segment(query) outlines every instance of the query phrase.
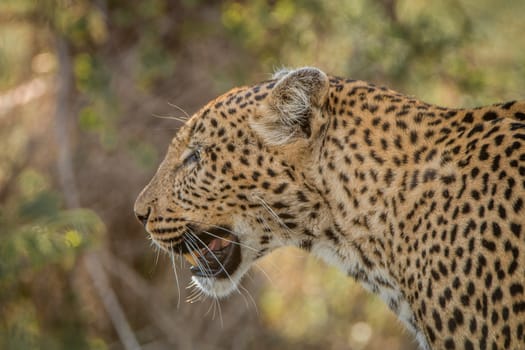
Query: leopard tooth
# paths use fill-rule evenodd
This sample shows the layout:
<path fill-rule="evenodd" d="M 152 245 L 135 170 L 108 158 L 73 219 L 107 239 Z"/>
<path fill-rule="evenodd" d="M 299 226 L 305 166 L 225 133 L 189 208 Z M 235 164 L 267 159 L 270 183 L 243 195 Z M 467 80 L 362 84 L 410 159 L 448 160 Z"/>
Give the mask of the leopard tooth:
<path fill-rule="evenodd" d="M 198 266 L 198 265 L 197 261 L 194 255 L 187 253 L 188 254 L 183 254 L 184 258 L 193 266 Z"/>

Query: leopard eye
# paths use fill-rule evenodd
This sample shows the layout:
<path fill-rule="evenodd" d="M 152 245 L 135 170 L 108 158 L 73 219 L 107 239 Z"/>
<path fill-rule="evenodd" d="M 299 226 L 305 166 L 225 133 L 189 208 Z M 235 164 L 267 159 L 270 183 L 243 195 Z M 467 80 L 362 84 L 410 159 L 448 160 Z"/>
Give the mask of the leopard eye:
<path fill-rule="evenodd" d="M 185 166 L 192 164 L 199 161 L 201 157 L 201 153 L 200 149 L 194 149 L 193 152 L 184 159 L 183 164 Z"/>

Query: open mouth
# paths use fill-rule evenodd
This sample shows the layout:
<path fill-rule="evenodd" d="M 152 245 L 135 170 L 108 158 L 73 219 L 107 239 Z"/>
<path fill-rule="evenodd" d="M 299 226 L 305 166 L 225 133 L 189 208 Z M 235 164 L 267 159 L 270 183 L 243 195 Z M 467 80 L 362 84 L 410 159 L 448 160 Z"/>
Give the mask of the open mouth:
<path fill-rule="evenodd" d="M 187 261 L 191 264 L 190 270 L 194 276 L 220 278 L 226 278 L 233 274 L 238 267 L 241 261 L 241 253 L 239 241 L 236 235 L 232 234 L 229 229 L 215 228 L 211 230 L 202 231 L 198 234 L 184 234 L 185 244 L 188 249 L 184 250 L 183 255 Z"/>

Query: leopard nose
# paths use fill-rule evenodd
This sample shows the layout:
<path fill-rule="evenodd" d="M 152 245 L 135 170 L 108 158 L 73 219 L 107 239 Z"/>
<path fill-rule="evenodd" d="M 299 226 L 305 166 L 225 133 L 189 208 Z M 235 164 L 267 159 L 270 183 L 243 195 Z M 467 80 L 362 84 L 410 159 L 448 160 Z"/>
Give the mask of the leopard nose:
<path fill-rule="evenodd" d="M 151 212 L 151 207 L 148 207 L 147 210 L 148 211 L 144 214 L 138 213 L 140 212 L 135 211 L 135 214 L 138 220 L 145 226 L 146 226 L 149 217 Z"/>

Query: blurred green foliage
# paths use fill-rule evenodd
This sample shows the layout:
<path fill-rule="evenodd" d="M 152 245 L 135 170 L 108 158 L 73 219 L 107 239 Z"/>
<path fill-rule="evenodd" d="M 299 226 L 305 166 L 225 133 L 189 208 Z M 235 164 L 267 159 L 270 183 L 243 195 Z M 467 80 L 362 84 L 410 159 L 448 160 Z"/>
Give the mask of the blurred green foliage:
<path fill-rule="evenodd" d="M 398 89 L 411 93 L 418 92 L 418 97 L 434 103 L 471 104 L 486 103 L 496 98 L 519 98 L 517 87 L 524 84 L 525 55 L 522 44 L 517 44 L 519 28 L 524 29 L 518 18 L 510 12 L 518 13 L 525 10 L 525 3 L 515 3 L 495 8 L 492 1 L 447 0 L 442 2 L 379 0 L 374 1 L 358 0 L 344 3 L 312 1 L 299 2 L 288 0 L 271 2 L 258 0 L 247 2 L 227 1 L 223 8 L 222 22 L 236 40 L 255 53 L 265 67 L 308 65 L 313 62 L 336 74 L 393 85 Z M 511 65 L 493 65 L 495 55 L 512 61 Z M 491 40 L 499 29 L 507 31 L 511 26 L 513 35 L 498 36 L 497 42 Z M 450 87 L 458 90 L 459 99 L 443 96 Z M 504 89 L 499 96 L 494 96 L 494 90 Z M 513 26 L 505 25 L 508 19 Z M 488 11 L 493 11 L 489 17 Z"/>
<path fill-rule="evenodd" d="M 74 297 L 70 296 L 63 302 L 64 310 L 56 312 L 66 312 L 67 316 L 57 324 L 42 326 L 39 322 L 35 302 L 40 297 L 34 294 L 35 281 L 52 266 L 54 273 L 65 276 L 73 270 L 78 256 L 89 247 L 100 241 L 104 226 L 100 219 L 92 211 L 85 209 L 63 210 L 59 194 L 51 189 L 48 181 L 38 172 L 29 168 L 18 175 L 14 193 L 0 210 L 0 226 L 2 230 L 0 237 L 0 315 L 0 349 L 75 349 L 88 348 L 87 343 L 88 339 L 81 327 L 79 312 L 68 312 L 68 304 L 75 305 Z M 57 287 L 40 280 L 40 288 L 47 288 L 49 293 Z"/>
<path fill-rule="evenodd" d="M 315 65 L 331 73 L 386 85 L 429 102 L 454 106 L 468 106 L 522 98 L 525 87 L 524 1 L 494 3 L 489 0 L 449 0 L 429 2 L 422 0 L 371 0 L 333 1 L 255 0 L 251 1 L 159 0 L 126 1 L 122 0 L 1 0 L 0 5 L 0 91 L 7 91 L 34 77 L 52 78 L 61 68 L 55 43 L 62 36 L 68 45 L 75 88 L 75 133 L 79 147 L 72 150 L 78 173 L 94 180 L 78 185 L 90 194 L 110 180 L 121 198 L 138 189 L 147 181 L 142 172 L 153 172 L 159 158 L 157 134 L 142 134 L 136 129 L 145 129 L 144 114 L 155 114 L 148 109 L 139 111 L 140 103 L 159 95 L 169 101 L 186 92 L 190 106 L 203 105 L 207 98 L 235 85 L 268 78 L 272 71 L 283 66 Z M 0 222 L 0 349 L 104 349 L 116 336 L 98 333 L 81 310 L 71 279 L 82 253 L 99 245 L 118 246 L 102 235 L 106 226 L 112 226 L 114 241 L 132 239 L 120 220 L 123 212 L 131 212 L 131 198 L 111 215 L 106 212 L 116 199 L 103 192 L 99 195 L 111 204 L 94 208 L 105 215 L 104 224 L 94 211 L 86 209 L 67 210 L 54 173 L 54 155 L 40 152 L 36 158 L 30 148 L 33 139 L 46 140 L 40 133 L 45 123 L 52 124 L 52 116 L 41 116 L 39 107 L 27 106 L 0 121 Z M 393 327 L 385 307 L 337 271 L 307 259 L 284 253 L 267 259 L 282 266 L 275 283 L 261 287 L 259 301 L 264 328 L 283 339 L 280 347 L 367 348 L 402 349 L 411 345 L 400 338 L 400 327 Z M 83 161 L 113 154 L 125 154 L 135 166 L 117 173 L 121 164 L 112 163 L 93 170 L 81 167 Z M 126 181 L 134 176 L 139 186 L 130 190 Z M 54 312 L 41 305 L 49 302 L 56 306 Z M 95 138 L 93 149 L 81 148 Z M 133 99 L 134 95 L 144 97 L 140 102 Z M 137 224 L 136 236 L 143 240 Z"/>

